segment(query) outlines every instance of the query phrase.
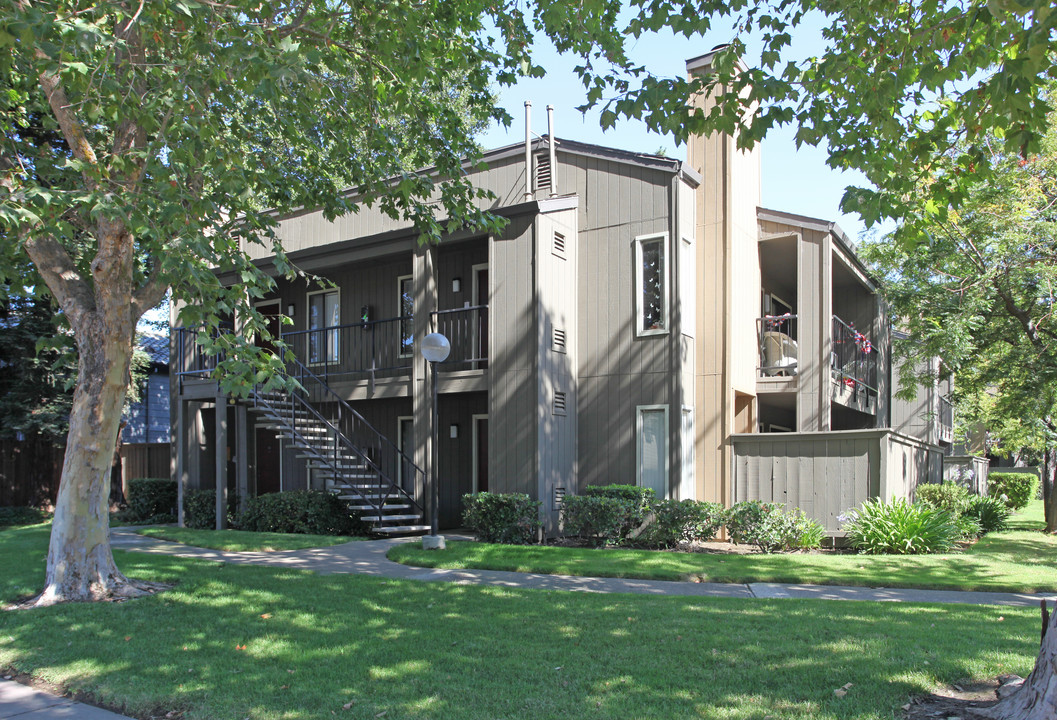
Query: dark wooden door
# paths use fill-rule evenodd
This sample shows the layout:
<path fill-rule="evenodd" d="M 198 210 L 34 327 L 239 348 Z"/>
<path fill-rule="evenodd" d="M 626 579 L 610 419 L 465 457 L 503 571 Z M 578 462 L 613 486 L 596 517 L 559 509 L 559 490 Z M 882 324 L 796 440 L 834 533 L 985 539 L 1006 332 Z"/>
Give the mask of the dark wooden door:
<path fill-rule="evenodd" d="M 256 494 L 261 495 L 269 493 L 280 492 L 281 486 L 280 461 L 281 463 L 279 440 L 275 431 L 267 428 L 256 428 L 255 436 L 256 444 L 255 458 L 256 462 Z"/>
<path fill-rule="evenodd" d="M 281 327 L 280 314 L 281 303 L 274 303 L 266 305 L 258 306 L 258 310 L 265 319 L 268 332 L 275 338 L 280 337 Z M 258 338 L 256 344 L 260 347 L 270 350 L 274 352 L 274 344 Z"/>
<path fill-rule="evenodd" d="M 477 487 L 477 492 L 486 492 L 489 490 L 488 473 L 488 418 L 475 418 L 476 448 L 476 457 L 473 459 L 476 465 Z"/>

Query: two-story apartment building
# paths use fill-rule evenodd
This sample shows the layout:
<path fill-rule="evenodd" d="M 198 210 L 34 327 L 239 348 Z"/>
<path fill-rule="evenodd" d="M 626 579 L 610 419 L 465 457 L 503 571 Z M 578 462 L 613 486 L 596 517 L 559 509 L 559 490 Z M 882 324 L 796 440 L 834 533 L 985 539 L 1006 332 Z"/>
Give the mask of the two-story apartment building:
<path fill-rule="evenodd" d="M 262 312 L 294 321 L 282 334 L 297 359 L 288 365 L 306 390 L 291 397 L 255 392 L 247 403 L 223 397 L 208 376 L 213 361 L 195 349 L 192 330 L 175 330 L 174 426 L 176 473 L 186 487 L 219 487 L 239 497 L 295 488 L 329 488 L 344 494 L 381 528 L 419 529 L 427 504 L 432 378 L 418 347 L 427 332 L 442 332 L 453 347 L 437 374 L 439 513 L 442 528 L 460 524 L 462 494 L 479 490 L 523 492 L 541 501 L 546 528 L 555 531 L 562 497 L 589 484 L 627 483 L 653 487 L 659 496 L 729 502 L 752 497 L 797 503 L 835 529 L 835 516 L 871 495 L 907 492 L 934 471 L 934 447 L 889 429 L 888 326 L 876 289 L 838 228 L 829 223 L 760 208 L 759 151 L 738 151 L 731 136 L 692 137 L 687 162 L 553 138 L 551 134 L 484 154 L 485 169 L 469 169 L 473 183 L 493 193 L 486 207 L 508 221 L 502 232 L 454 234 L 435 246 L 418 246 L 416 230 L 369 208 L 330 222 L 311 209 L 282 218 L 278 233 L 294 263 L 331 281 L 327 286 L 278 279 L 275 293 L 257 303 Z M 688 72 L 708 72 L 711 54 L 688 61 Z M 252 247 L 263 268 L 270 267 L 266 250 Z"/>

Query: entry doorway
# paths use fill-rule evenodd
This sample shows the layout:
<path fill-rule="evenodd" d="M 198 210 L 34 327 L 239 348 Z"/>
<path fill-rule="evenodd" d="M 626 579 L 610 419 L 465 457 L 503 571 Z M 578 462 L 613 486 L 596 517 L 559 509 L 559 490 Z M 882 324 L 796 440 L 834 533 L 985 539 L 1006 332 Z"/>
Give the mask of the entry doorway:
<path fill-rule="evenodd" d="M 257 310 L 264 318 L 267 331 L 273 338 L 279 339 L 281 331 L 281 304 L 279 300 L 276 300 L 259 303 L 255 306 Z M 255 342 L 257 346 L 275 353 L 275 346 L 273 342 L 264 340 L 263 338 L 257 338 Z"/>
<path fill-rule="evenodd" d="M 273 428 L 255 427 L 255 459 L 256 481 L 256 495 L 280 492 L 282 484 L 281 479 L 281 447 L 279 437 Z"/>
<path fill-rule="evenodd" d="M 489 492 L 488 466 L 488 414 L 472 415 L 473 435 L 473 492 Z"/>

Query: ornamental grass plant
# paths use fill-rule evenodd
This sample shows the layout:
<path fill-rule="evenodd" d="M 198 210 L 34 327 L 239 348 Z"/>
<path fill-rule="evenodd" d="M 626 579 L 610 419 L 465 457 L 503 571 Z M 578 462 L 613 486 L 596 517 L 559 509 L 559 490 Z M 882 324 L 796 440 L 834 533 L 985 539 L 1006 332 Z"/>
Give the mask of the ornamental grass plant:
<path fill-rule="evenodd" d="M 866 500 L 859 509 L 853 511 L 843 525 L 850 545 L 862 554 L 916 554 L 945 552 L 951 549 L 960 536 L 959 526 L 948 512 L 923 504 L 914 504 L 900 497 L 887 504 L 879 499 Z"/>

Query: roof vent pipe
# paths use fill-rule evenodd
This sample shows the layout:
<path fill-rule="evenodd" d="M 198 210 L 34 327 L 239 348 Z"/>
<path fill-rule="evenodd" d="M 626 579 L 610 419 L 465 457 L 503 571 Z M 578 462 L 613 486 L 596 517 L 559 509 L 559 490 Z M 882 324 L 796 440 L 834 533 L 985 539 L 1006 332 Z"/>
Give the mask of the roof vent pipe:
<path fill-rule="evenodd" d="M 532 105 L 531 101 L 526 100 L 524 103 L 525 109 L 525 184 L 524 201 L 530 201 L 533 197 L 533 170 L 531 146 L 531 109 Z"/>
<path fill-rule="evenodd" d="M 554 129 L 554 109 L 553 105 L 547 105 L 548 125 L 549 151 L 550 179 L 550 183 L 549 196 L 554 198 L 557 194 L 556 179 L 556 139 Z"/>

